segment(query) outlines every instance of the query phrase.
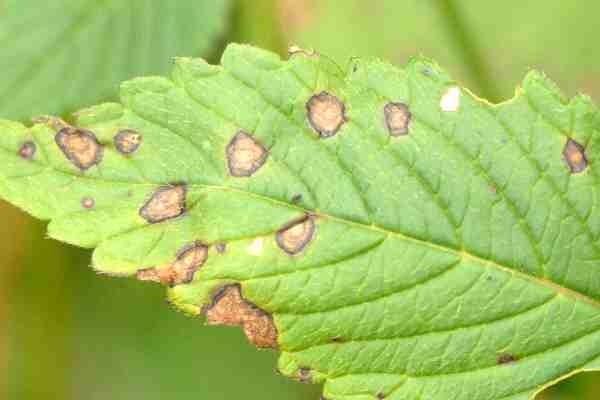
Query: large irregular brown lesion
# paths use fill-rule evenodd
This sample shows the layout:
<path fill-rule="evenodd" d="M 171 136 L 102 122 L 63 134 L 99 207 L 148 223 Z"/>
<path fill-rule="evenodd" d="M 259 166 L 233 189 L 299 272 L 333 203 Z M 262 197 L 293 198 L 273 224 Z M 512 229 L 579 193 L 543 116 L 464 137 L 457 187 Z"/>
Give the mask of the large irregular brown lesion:
<path fill-rule="evenodd" d="M 238 131 L 229 143 L 226 149 L 226 155 L 228 164 L 228 168 L 231 175 L 237 177 L 248 177 L 252 175 L 262 167 L 268 158 L 268 152 L 262 144 L 257 140 L 244 131 Z"/>
<path fill-rule="evenodd" d="M 186 246 L 179 251 L 174 261 L 165 265 L 157 267 L 142 269 L 137 272 L 137 277 L 139 280 L 156 282 L 170 287 L 191 282 L 195 274 L 206 261 L 208 257 L 208 246 L 200 242 L 196 242 Z"/>
<path fill-rule="evenodd" d="M 212 325 L 241 326 L 245 334 L 250 342 L 259 348 L 277 348 L 278 333 L 275 325 L 272 316 L 252 303 L 243 298 L 241 291 L 240 285 L 236 284 L 223 286 L 214 296 L 212 303 L 203 310 L 208 323 Z"/>
<path fill-rule="evenodd" d="M 55 134 L 55 142 L 69 161 L 82 171 L 84 171 L 101 162 L 103 154 L 103 147 L 98 140 L 93 132 L 88 130 L 69 126 L 64 126 Z"/>
<path fill-rule="evenodd" d="M 139 210 L 140 216 L 150 223 L 156 223 L 175 218 L 183 214 L 186 209 L 186 186 L 182 184 L 168 185 L 159 187 Z"/>

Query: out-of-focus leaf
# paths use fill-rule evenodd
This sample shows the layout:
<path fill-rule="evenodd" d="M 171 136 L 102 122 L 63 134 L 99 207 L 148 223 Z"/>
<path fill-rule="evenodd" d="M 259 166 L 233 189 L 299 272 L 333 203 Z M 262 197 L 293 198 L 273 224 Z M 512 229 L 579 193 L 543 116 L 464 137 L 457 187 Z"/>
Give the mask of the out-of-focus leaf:
<path fill-rule="evenodd" d="M 218 67 L 197 59 L 177 59 L 172 78 L 138 78 L 122 85 L 121 103 L 103 104 L 78 113 L 74 127 L 52 117 L 29 128 L 15 122 L 0 122 L 0 195 L 39 218 L 50 221 L 49 236 L 94 250 L 93 267 L 103 273 L 160 282 L 169 286 L 169 301 L 191 315 L 204 314 L 210 324 L 241 325 L 249 339 L 257 346 L 281 349 L 279 368 L 283 374 L 307 382 L 325 382 L 325 398 L 356 400 L 389 399 L 524 400 L 567 374 L 600 368 L 600 203 L 597 161 L 600 154 L 600 113 L 585 95 L 568 100 L 540 73 L 530 72 L 513 99 L 496 106 L 479 99 L 460 87 L 433 62 L 415 58 L 403 70 L 380 61 L 354 60 L 345 71 L 321 56 L 295 48 L 289 61 L 250 46 L 230 45 Z"/>
<path fill-rule="evenodd" d="M 558 0 L 509 0 L 500 2 L 440 0 L 425 1 L 363 0 L 351 0 L 341 3 L 336 0 L 279 0 L 283 20 L 282 25 L 289 40 L 303 47 L 316 48 L 344 64 L 352 56 L 376 56 L 403 63 L 412 55 L 421 53 L 435 59 L 455 74 L 458 79 L 481 94 L 490 85 L 499 95 L 497 100 L 511 96 L 514 88 L 528 68 L 537 68 L 549 74 L 569 94 L 581 90 L 600 100 L 600 56 L 594 38 L 600 36 L 600 27 L 596 17 L 600 11 L 600 2 L 575 3 Z M 456 22 L 441 10 L 449 3 L 453 4 L 471 43 L 477 48 L 478 55 L 493 81 L 483 84 L 473 70 L 461 44 L 456 42 Z"/>
<path fill-rule="evenodd" d="M 230 0 L 183 0 L 173 1 L 151 0 L 110 0 L 106 1 L 72 0 L 5 0 L 0 3 L 0 102 L 0 117 L 18 119 L 44 114 L 62 114 L 115 96 L 120 81 L 141 75 L 165 73 L 169 70 L 171 57 L 190 54 L 206 56 L 211 52 L 224 29 L 230 4 Z"/>

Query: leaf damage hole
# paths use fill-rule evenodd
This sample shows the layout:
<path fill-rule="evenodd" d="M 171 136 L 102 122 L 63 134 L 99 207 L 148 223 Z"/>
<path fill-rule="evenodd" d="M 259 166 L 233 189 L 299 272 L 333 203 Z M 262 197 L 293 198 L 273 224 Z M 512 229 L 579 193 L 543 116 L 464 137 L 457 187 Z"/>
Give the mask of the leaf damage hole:
<path fill-rule="evenodd" d="M 232 139 L 227 146 L 226 153 L 229 171 L 232 176 L 239 177 L 248 177 L 254 174 L 260 168 L 264 165 L 268 157 L 268 152 L 265 147 L 250 135 L 243 131 L 239 131 Z"/>
<path fill-rule="evenodd" d="M 276 233 L 276 241 L 279 247 L 287 253 L 291 255 L 295 255 L 301 252 L 313 239 L 315 232 L 315 223 L 313 217 L 308 215 L 300 219 L 290 222 Z"/>
<path fill-rule="evenodd" d="M 139 212 L 140 216 L 150 223 L 157 223 L 180 216 L 186 211 L 186 186 L 181 184 L 179 185 L 171 185 L 159 187 L 152 195 L 142 207 Z"/>
<path fill-rule="evenodd" d="M 566 162 L 571 172 L 575 174 L 583 172 L 588 166 L 588 161 L 585 152 L 585 148 L 579 143 L 574 140 L 569 138 L 563 150 L 563 155 Z"/>
<path fill-rule="evenodd" d="M 81 204 L 83 208 L 87 209 L 91 209 L 95 207 L 95 201 L 93 198 L 89 197 L 85 197 L 81 199 Z"/>
<path fill-rule="evenodd" d="M 448 88 L 442 96 L 440 102 L 440 107 L 442 111 L 447 112 L 455 112 L 459 110 L 460 104 L 461 91 L 459 87 L 455 86 L 451 86 L 453 87 Z"/>
<path fill-rule="evenodd" d="M 512 354 L 508 353 L 503 353 L 497 356 L 497 364 L 500 365 L 513 363 L 517 361 L 518 361 L 518 357 Z"/>
<path fill-rule="evenodd" d="M 204 313 L 207 319 L 208 324 L 212 325 L 241 326 L 245 334 L 250 342 L 259 348 L 277 348 L 277 342 L 278 334 L 271 315 L 243 298 L 239 284 L 225 285 L 215 294 L 211 305 L 205 308 Z"/>
<path fill-rule="evenodd" d="M 326 138 L 334 136 L 338 132 L 341 127 L 347 120 L 345 113 L 345 104 L 335 96 L 324 91 L 314 95 L 307 101 L 306 105 L 308 120 L 313 129 L 319 134 L 321 138 Z"/>
<path fill-rule="evenodd" d="M 206 261 L 208 257 L 208 247 L 201 242 L 197 241 L 180 249 L 177 254 L 175 261 L 164 266 L 144 269 L 137 271 L 137 278 L 142 281 L 150 281 L 160 283 L 167 286 L 174 286 L 191 282 L 196 272 Z"/>
<path fill-rule="evenodd" d="M 409 132 L 409 126 L 411 121 L 412 115 L 407 105 L 403 103 L 398 103 L 390 102 L 384 106 L 384 113 L 386 125 L 391 136 L 398 136 L 407 135 Z"/>
<path fill-rule="evenodd" d="M 18 155 L 22 158 L 26 160 L 32 160 L 36 154 L 37 148 L 35 143 L 31 141 L 25 141 L 20 147 L 18 151 Z"/>
<path fill-rule="evenodd" d="M 129 155 L 137 151 L 140 146 L 142 142 L 142 135 L 136 131 L 131 129 L 120 130 L 115 136 L 114 139 L 114 143 L 116 150 L 125 155 Z"/>
<path fill-rule="evenodd" d="M 58 131 L 55 137 L 55 141 L 65 156 L 80 170 L 84 171 L 99 163 L 102 159 L 103 153 L 103 148 L 92 131 L 70 127 L 64 127 Z"/>

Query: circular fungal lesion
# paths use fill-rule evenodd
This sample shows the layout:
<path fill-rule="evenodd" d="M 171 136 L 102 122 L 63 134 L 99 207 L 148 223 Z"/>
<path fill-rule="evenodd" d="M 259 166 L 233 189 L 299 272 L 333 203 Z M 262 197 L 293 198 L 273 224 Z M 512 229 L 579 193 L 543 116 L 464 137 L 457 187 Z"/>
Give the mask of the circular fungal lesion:
<path fill-rule="evenodd" d="M 134 130 L 130 129 L 126 129 L 118 131 L 114 138 L 114 143 L 116 150 L 125 155 L 130 155 L 137 151 L 140 146 L 142 142 L 142 135 L 138 132 Z"/>
<path fill-rule="evenodd" d="M 159 187 L 139 210 L 139 215 L 150 223 L 157 223 L 178 217 L 184 213 L 186 209 L 186 195 L 187 191 L 185 185 L 180 184 L 178 185 L 169 185 Z"/>
<path fill-rule="evenodd" d="M 296 255 L 306 248 L 309 243 L 313 240 L 315 232 L 315 225 L 314 218 L 310 216 L 306 216 L 299 220 L 293 221 L 285 226 L 276 233 L 276 241 L 279 247 L 287 253 L 291 255 Z"/>
<path fill-rule="evenodd" d="M 312 128 L 318 133 L 321 138 L 327 138 L 336 135 L 339 130 L 347 120 L 345 113 L 345 105 L 339 98 L 325 91 L 314 95 L 306 102 L 307 118 Z"/>
<path fill-rule="evenodd" d="M 91 209 L 95 207 L 95 200 L 91 197 L 85 197 L 81 199 L 81 206 L 85 209 Z"/>
<path fill-rule="evenodd" d="M 386 126 L 390 135 L 393 136 L 402 136 L 408 134 L 412 116 L 408 106 L 404 103 L 398 102 L 389 102 L 384 107 L 384 113 Z"/>
<path fill-rule="evenodd" d="M 103 154 L 103 147 L 99 142 L 93 132 L 83 129 L 68 126 L 59 130 L 55 136 L 55 141 L 67 159 L 73 163 L 80 170 L 84 171 L 101 162 Z"/>
<path fill-rule="evenodd" d="M 580 173 L 586 170 L 588 166 L 588 160 L 585 152 L 585 148 L 579 143 L 573 139 L 569 138 L 566 143 L 563 150 L 563 156 L 565 161 L 571 172 L 571 173 L 575 174 Z"/>
<path fill-rule="evenodd" d="M 226 155 L 230 174 L 235 177 L 250 177 L 264 165 L 268 157 L 268 152 L 262 144 L 250 135 L 243 131 L 238 131 L 229 143 L 226 149 Z"/>
<path fill-rule="evenodd" d="M 20 147 L 18 151 L 18 155 L 22 158 L 26 160 L 33 160 L 37 151 L 37 147 L 35 143 L 32 141 L 25 141 Z"/>

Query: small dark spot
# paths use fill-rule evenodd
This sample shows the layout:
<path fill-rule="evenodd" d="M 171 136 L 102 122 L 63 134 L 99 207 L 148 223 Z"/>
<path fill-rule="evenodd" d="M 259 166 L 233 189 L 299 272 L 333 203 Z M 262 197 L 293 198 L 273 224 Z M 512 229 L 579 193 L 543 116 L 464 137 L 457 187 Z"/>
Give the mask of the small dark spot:
<path fill-rule="evenodd" d="M 115 136 L 114 139 L 114 144 L 117 150 L 121 153 L 127 155 L 134 153 L 138 149 L 142 142 L 142 135 L 135 131 L 130 129 L 120 130 Z"/>
<path fill-rule="evenodd" d="M 312 372 L 310 368 L 303 367 L 299 369 L 298 374 L 298 380 L 303 383 L 311 383 L 312 381 Z"/>
<path fill-rule="evenodd" d="M 160 283 L 167 286 L 173 286 L 188 283 L 192 281 L 195 273 L 206 261 L 208 257 L 208 247 L 199 241 L 185 246 L 179 250 L 174 261 L 166 265 L 150 268 L 142 269 L 137 272 L 137 279 L 144 281 L 151 281 Z"/>
<path fill-rule="evenodd" d="M 497 364 L 502 365 L 500 364 L 505 364 L 512 363 L 518 361 L 518 357 L 514 355 L 507 353 L 503 353 L 497 356 Z"/>
<path fill-rule="evenodd" d="M 93 198 L 89 197 L 85 197 L 81 199 L 81 203 L 82 207 L 86 209 L 90 209 L 94 208 L 95 204 L 95 200 Z"/>
<path fill-rule="evenodd" d="M 486 280 L 489 281 L 493 281 L 493 277 L 491 275 L 487 275 L 489 276 L 486 276 Z"/>
<path fill-rule="evenodd" d="M 376 398 L 380 400 L 382 400 L 386 398 L 386 396 L 383 392 L 379 392 L 376 394 Z"/>
<path fill-rule="evenodd" d="M 313 96 L 307 101 L 306 106 L 309 123 L 316 132 L 318 132 L 321 138 L 327 138 L 335 135 L 343 124 L 347 121 L 345 114 L 345 105 L 336 97 L 326 92 L 322 92 Z"/>
<path fill-rule="evenodd" d="M 428 67 L 426 67 L 422 69 L 421 72 L 423 75 L 429 77 L 433 75 L 433 71 Z"/>
<path fill-rule="evenodd" d="M 291 201 L 293 204 L 297 204 L 301 202 L 303 198 L 302 194 L 296 194 L 292 197 Z"/>
<path fill-rule="evenodd" d="M 336 343 L 341 343 L 343 342 L 343 338 L 339 336 L 338 336 L 331 338 L 331 342 Z"/>
<path fill-rule="evenodd" d="M 287 253 L 291 255 L 297 254 L 300 252 L 310 243 L 314 236 L 315 230 L 315 224 L 313 218 L 310 216 L 306 216 L 301 219 L 293 221 L 285 226 L 276 233 L 276 241 L 279 247 Z"/>
<path fill-rule="evenodd" d="M 34 157 L 36 153 L 37 148 L 35 143 L 31 141 L 28 141 L 23 143 L 19 149 L 18 154 L 21 158 L 28 160 L 32 160 Z"/>
<path fill-rule="evenodd" d="M 563 151 L 563 155 L 566 162 L 572 173 L 581 173 L 586 169 L 588 165 L 588 161 L 586 156 L 584 147 L 579 143 L 572 139 L 568 139 Z"/>
<path fill-rule="evenodd" d="M 55 141 L 66 157 L 78 168 L 83 171 L 87 170 L 101 161 L 103 153 L 103 148 L 93 133 L 87 130 L 70 127 L 64 127 L 55 135 Z"/>
<path fill-rule="evenodd" d="M 401 136 L 409 133 L 409 126 L 411 121 L 412 115 L 407 105 L 403 103 L 389 103 L 384 106 L 384 113 L 386 125 L 391 136 Z"/>
<path fill-rule="evenodd" d="M 215 246 L 216 249 L 218 253 L 222 254 L 223 253 L 226 251 L 227 247 L 226 243 L 217 243 Z"/>
<path fill-rule="evenodd" d="M 203 310 L 209 325 L 241 326 L 245 334 L 250 342 L 259 348 L 277 348 L 278 333 L 271 315 L 243 298 L 239 284 L 227 285 L 219 289 L 213 297 L 212 303 Z"/>
<path fill-rule="evenodd" d="M 248 177 L 254 174 L 266 161 L 268 157 L 268 152 L 258 141 L 248 134 L 240 130 L 232 139 L 228 145 L 226 150 L 226 154 L 228 162 L 228 167 L 231 175 L 237 177 Z"/>
<path fill-rule="evenodd" d="M 186 199 L 186 187 L 183 185 L 170 185 L 160 187 L 153 193 L 151 197 L 142 207 L 139 212 L 140 216 L 150 223 L 157 223 L 180 216 L 185 212 L 186 207 L 185 203 Z"/>

